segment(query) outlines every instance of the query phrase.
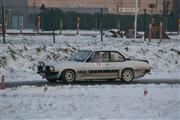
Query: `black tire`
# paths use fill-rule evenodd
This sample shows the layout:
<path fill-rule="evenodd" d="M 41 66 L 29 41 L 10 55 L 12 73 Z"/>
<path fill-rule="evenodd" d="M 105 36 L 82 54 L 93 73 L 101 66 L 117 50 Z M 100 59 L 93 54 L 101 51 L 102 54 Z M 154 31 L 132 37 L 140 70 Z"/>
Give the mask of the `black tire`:
<path fill-rule="evenodd" d="M 129 83 L 133 81 L 134 77 L 134 73 L 132 69 L 125 69 L 122 71 L 121 78 L 122 82 L 127 83 Z"/>
<path fill-rule="evenodd" d="M 55 79 L 47 79 L 48 82 L 53 83 L 57 82 L 57 80 Z"/>
<path fill-rule="evenodd" d="M 112 82 L 116 80 L 114 79 L 107 79 L 108 82 Z"/>
<path fill-rule="evenodd" d="M 64 82 L 71 83 L 75 81 L 76 77 L 76 75 L 74 71 L 72 70 L 65 70 L 62 75 L 62 78 Z"/>

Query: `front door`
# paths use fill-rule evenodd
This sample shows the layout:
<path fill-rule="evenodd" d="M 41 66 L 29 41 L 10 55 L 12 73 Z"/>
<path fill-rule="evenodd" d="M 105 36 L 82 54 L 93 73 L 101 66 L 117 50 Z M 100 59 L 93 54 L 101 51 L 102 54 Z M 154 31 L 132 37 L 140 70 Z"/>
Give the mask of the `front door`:
<path fill-rule="evenodd" d="M 83 66 L 84 69 L 82 71 L 81 78 L 86 79 L 103 79 L 111 77 L 109 75 L 110 70 L 108 70 L 109 60 L 109 52 L 103 51 L 97 51 L 93 53 L 92 54 L 87 60 L 84 64 L 84 68 Z"/>

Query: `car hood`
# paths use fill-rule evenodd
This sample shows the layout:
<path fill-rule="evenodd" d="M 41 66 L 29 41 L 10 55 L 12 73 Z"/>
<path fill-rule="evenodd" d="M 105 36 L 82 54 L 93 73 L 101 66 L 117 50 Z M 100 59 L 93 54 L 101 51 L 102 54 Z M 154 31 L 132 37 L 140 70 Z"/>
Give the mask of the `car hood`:
<path fill-rule="evenodd" d="M 59 61 L 57 62 L 51 62 L 44 64 L 47 66 L 61 67 L 66 66 L 73 66 L 79 64 L 83 63 L 82 62 L 72 61 Z"/>

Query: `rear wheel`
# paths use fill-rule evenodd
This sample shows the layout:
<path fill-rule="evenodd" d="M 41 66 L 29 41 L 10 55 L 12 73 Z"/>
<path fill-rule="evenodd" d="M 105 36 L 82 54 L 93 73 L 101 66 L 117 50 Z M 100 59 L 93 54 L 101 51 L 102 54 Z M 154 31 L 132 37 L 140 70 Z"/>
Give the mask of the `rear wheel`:
<path fill-rule="evenodd" d="M 134 73 L 132 69 L 126 69 L 122 71 L 122 73 L 121 77 L 122 81 L 127 83 L 131 82 L 134 78 Z"/>
<path fill-rule="evenodd" d="M 66 82 L 71 83 L 75 81 L 76 76 L 74 71 L 72 70 L 65 70 L 63 73 L 63 80 Z"/>

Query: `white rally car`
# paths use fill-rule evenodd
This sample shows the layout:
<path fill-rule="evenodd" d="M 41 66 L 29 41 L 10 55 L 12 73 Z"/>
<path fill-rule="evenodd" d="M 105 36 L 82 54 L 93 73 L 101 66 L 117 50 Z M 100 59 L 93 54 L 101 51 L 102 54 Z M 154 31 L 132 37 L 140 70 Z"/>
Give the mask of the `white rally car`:
<path fill-rule="evenodd" d="M 99 80 L 97 79 L 108 80 L 119 79 L 123 81 L 124 82 L 130 82 L 135 78 L 143 77 L 146 74 L 150 72 L 151 66 L 150 66 L 148 61 L 146 60 L 132 59 L 127 57 L 122 53 L 118 51 L 102 50 L 80 50 L 79 52 L 72 56 L 70 60 L 66 61 L 61 61 L 54 63 L 45 64 L 44 62 L 39 62 L 38 65 L 38 69 L 37 73 L 41 75 L 42 75 L 42 77 L 47 79 L 50 82 L 55 82 L 58 80 L 62 80 L 69 83 L 73 82 L 77 80 Z"/>

